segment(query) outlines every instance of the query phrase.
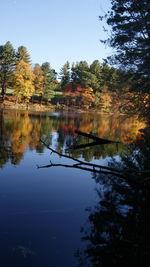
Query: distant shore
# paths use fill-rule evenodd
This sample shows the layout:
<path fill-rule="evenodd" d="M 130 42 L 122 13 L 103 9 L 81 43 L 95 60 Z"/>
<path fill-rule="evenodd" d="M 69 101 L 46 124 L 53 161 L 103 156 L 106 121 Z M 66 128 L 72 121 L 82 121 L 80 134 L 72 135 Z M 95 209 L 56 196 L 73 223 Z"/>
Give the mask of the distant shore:
<path fill-rule="evenodd" d="M 91 108 L 85 109 L 87 108 L 81 108 L 74 106 L 76 107 L 71 106 L 59 105 L 45 104 L 29 103 L 28 105 L 24 103 L 15 103 L 12 101 L 5 100 L 4 102 L 0 103 L 0 109 L 18 110 L 27 111 L 27 110 L 33 112 L 35 111 L 40 112 L 68 112 L 81 113 L 85 113 L 90 112 L 100 114 L 111 114 L 126 115 L 130 115 L 128 114 L 127 114 L 119 112 L 108 111 L 108 112 L 101 110 L 96 110 Z M 129 114 L 132 115 L 138 115 L 136 114 Z"/>
<path fill-rule="evenodd" d="M 0 103 L 0 108 L 3 109 L 23 110 L 36 111 L 41 111 L 41 112 L 53 110 L 54 108 L 54 106 L 52 105 L 48 105 L 29 103 L 28 105 L 24 103 L 15 103 L 11 101 L 5 100 L 4 102 Z"/>

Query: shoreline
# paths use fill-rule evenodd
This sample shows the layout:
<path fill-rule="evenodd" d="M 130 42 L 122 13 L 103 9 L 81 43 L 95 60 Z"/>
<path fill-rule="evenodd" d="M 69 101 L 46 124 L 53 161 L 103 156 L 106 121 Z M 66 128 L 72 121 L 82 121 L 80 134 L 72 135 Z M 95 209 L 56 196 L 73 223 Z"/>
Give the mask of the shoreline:
<path fill-rule="evenodd" d="M 64 105 L 60 106 L 50 104 L 46 105 L 41 104 L 29 103 L 28 106 L 25 104 L 19 104 L 6 100 L 2 103 L 0 103 L 0 109 L 9 110 L 16 110 L 34 112 L 65 112 L 84 113 L 90 113 L 110 115 L 129 115 L 133 116 L 134 115 L 139 115 L 135 113 L 125 113 L 109 111 L 107 112 L 102 110 L 86 109 L 82 109 L 78 107 L 69 107 Z"/>

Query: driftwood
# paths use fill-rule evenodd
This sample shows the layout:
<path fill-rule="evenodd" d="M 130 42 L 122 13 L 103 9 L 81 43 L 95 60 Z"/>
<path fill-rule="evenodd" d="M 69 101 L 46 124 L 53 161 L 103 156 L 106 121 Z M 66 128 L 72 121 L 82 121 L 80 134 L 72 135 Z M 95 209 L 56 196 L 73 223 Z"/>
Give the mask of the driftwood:
<path fill-rule="evenodd" d="M 93 146 L 97 145 L 101 145 L 100 144 L 99 142 L 92 142 L 90 143 L 83 144 L 79 145 L 75 145 L 68 148 L 71 149 L 75 149 L 73 150 L 80 149 Z"/>
<path fill-rule="evenodd" d="M 97 145 L 108 144 L 118 144 L 119 142 L 114 141 L 100 138 L 92 134 L 90 134 L 77 130 L 75 130 L 75 134 L 76 132 L 77 134 L 94 140 L 94 142 L 84 144 L 78 145 L 76 145 L 69 148 L 74 149 L 80 149 L 93 146 Z"/>
<path fill-rule="evenodd" d="M 41 140 L 41 144 L 42 142 L 46 147 L 48 149 L 53 153 L 57 154 L 58 156 L 72 160 L 76 163 L 72 164 L 53 164 L 50 160 L 50 164 L 42 166 L 37 166 L 37 168 L 41 168 L 60 167 L 73 168 L 80 169 L 85 171 L 89 171 L 93 173 L 105 174 L 118 177 L 123 179 L 129 183 L 135 185 L 144 187 L 147 186 L 147 181 L 149 184 L 150 178 L 150 170 L 140 171 L 138 171 L 134 169 L 118 169 L 105 166 L 91 163 L 83 161 L 80 160 L 65 154 L 60 153 L 48 146 L 45 142 Z M 142 179 L 139 179 L 136 177 L 140 175 L 144 175 L 146 177 Z"/>
<path fill-rule="evenodd" d="M 92 134 L 90 134 L 77 130 L 75 130 L 75 134 L 76 133 L 79 135 L 81 135 L 92 139 L 96 141 L 97 141 L 98 144 L 103 144 L 116 143 L 120 143 L 115 141 L 114 141 L 100 138 Z"/>

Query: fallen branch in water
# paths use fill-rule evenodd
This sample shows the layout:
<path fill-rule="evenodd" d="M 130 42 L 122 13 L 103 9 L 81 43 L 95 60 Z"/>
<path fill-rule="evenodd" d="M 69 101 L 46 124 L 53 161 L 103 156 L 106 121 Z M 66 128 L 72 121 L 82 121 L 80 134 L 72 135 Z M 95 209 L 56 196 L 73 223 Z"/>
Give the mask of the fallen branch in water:
<path fill-rule="evenodd" d="M 77 130 L 75 130 L 75 134 L 76 133 L 79 135 L 83 136 L 87 138 L 95 140 L 93 141 L 95 142 L 78 145 L 75 145 L 69 148 L 72 149 L 79 149 L 93 146 L 98 145 L 113 144 L 117 144 L 118 146 L 119 142 L 105 139 L 101 138 L 98 137 L 92 134 L 90 134 Z"/>
<path fill-rule="evenodd" d="M 51 153 L 54 153 L 60 156 L 61 157 L 69 159 L 74 161 L 78 163 L 72 164 L 53 164 L 51 161 L 50 164 L 42 166 L 36 166 L 39 168 L 61 167 L 72 168 L 81 169 L 79 170 L 89 171 L 93 173 L 105 174 L 115 176 L 123 179 L 131 184 L 135 184 L 139 186 L 145 186 L 145 183 L 149 181 L 148 175 L 150 175 L 150 171 L 149 170 L 143 171 L 139 171 L 132 169 L 125 169 L 127 170 L 111 168 L 106 166 L 90 163 L 82 161 L 78 159 L 72 157 L 68 155 L 60 153 L 48 146 L 45 142 L 41 140 L 45 147 L 51 151 Z M 141 175 L 142 174 L 146 175 L 146 176 L 143 180 L 139 180 L 137 179 L 137 175 Z"/>
<path fill-rule="evenodd" d="M 98 142 L 98 144 L 105 144 L 114 143 L 118 143 L 120 142 L 105 139 L 101 138 L 98 137 L 92 134 L 90 134 L 77 130 L 75 130 L 75 134 L 76 133 L 79 135 L 81 135 L 92 139 Z"/>
<path fill-rule="evenodd" d="M 121 174 L 110 171 L 98 170 L 94 168 L 88 168 L 81 166 L 80 162 L 79 164 L 71 164 L 73 165 L 65 164 L 56 164 L 50 163 L 49 165 L 39 166 L 36 167 L 41 168 L 46 168 L 55 167 L 59 167 L 74 168 L 79 169 L 90 172 L 97 173 L 105 174 L 110 175 L 114 175 L 118 177 L 126 179 L 125 178 L 125 176 L 121 175 Z"/>
<path fill-rule="evenodd" d="M 101 165 L 99 165 L 91 163 L 85 162 L 70 156 L 65 154 L 63 154 L 59 152 L 58 152 L 50 147 L 43 141 L 41 139 L 41 141 L 47 148 L 48 149 L 53 153 L 55 153 L 61 157 L 70 159 L 79 163 L 82 165 L 90 166 L 95 168 L 104 169 L 115 172 L 121 172 L 121 170 L 116 169 Z"/>

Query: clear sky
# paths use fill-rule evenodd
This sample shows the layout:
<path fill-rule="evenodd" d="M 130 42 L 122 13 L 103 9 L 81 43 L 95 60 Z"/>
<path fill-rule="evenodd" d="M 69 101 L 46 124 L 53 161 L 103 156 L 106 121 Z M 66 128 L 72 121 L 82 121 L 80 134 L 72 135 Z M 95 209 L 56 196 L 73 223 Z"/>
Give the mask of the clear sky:
<path fill-rule="evenodd" d="M 100 39 L 103 39 L 105 35 L 102 28 L 102 23 L 100 22 L 98 17 L 103 14 L 110 6 L 110 0 L 1 0 L 1 13 L 0 17 L 1 33 L 1 41 L 0 45 L 6 44 L 6 41 L 10 41 L 16 50 L 21 45 L 26 46 L 30 54 L 33 64 L 36 63 L 42 64 L 44 62 L 50 62 L 51 66 L 58 72 L 64 63 L 68 60 L 70 63 L 85 60 L 90 64 L 91 64 L 93 60 L 97 59 L 102 63 L 102 59 L 107 57 L 111 52 L 110 48 L 105 48 L 103 44 L 100 43 Z"/>

